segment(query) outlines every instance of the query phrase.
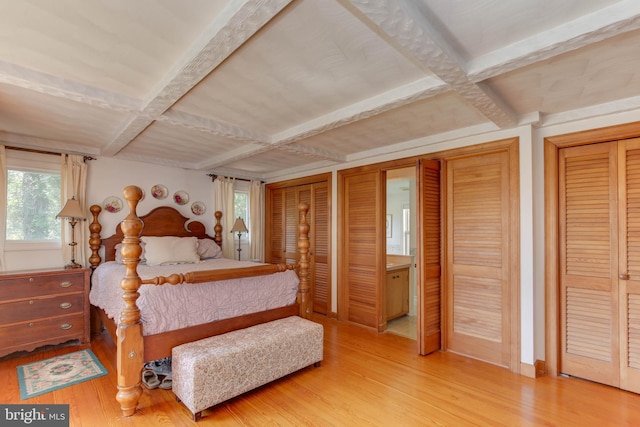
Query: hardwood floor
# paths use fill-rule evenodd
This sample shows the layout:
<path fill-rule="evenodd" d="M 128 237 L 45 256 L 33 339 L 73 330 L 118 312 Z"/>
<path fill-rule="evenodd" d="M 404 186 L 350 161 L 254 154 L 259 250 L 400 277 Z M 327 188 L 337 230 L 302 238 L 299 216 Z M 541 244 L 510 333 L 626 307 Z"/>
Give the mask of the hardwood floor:
<path fill-rule="evenodd" d="M 127 418 L 121 415 L 116 400 L 115 347 L 105 333 L 92 340 L 91 348 L 111 374 L 24 401 L 20 400 L 16 371 L 18 365 L 77 350 L 82 346 L 58 348 L 2 359 L 0 363 L 0 403 L 33 404 L 70 403 L 71 426 L 266 426 L 538 426 L 625 426 L 640 425 L 640 395 L 577 379 L 560 377 L 532 379 L 510 373 L 505 369 L 449 353 L 438 353 L 425 357 L 416 354 L 416 341 L 392 334 L 379 334 L 359 326 L 316 317 L 325 327 L 325 359 L 319 368 L 310 367 L 208 410 L 197 424 L 191 421 L 191 414 L 175 398 L 171 391 L 144 389 L 137 414 Z"/>

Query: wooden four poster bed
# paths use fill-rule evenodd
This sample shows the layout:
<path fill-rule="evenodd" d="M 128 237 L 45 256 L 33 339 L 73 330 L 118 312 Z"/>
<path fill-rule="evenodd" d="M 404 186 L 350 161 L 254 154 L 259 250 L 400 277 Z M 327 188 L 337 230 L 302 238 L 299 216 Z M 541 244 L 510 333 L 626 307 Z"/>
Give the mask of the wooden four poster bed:
<path fill-rule="evenodd" d="M 117 373 L 118 389 L 116 398 L 125 417 L 135 413 L 142 390 L 141 385 L 141 374 L 145 362 L 171 356 L 172 347 L 212 336 L 295 315 L 309 319 L 311 312 L 308 278 L 309 263 L 308 254 L 309 247 L 307 218 L 308 204 L 299 205 L 300 214 L 298 246 L 299 258 L 298 265 L 284 264 L 261 264 L 251 263 L 243 268 L 204 270 L 200 263 L 162 266 L 177 271 L 181 268 L 182 272 L 155 276 L 142 279 L 140 271 L 147 267 L 140 264 L 143 252 L 142 239 L 150 240 L 159 236 L 170 236 L 214 240 L 220 246 L 222 239 L 221 213 L 216 211 L 215 237 L 207 235 L 203 224 L 185 217 L 172 207 L 159 207 L 139 218 L 136 210 L 143 193 L 137 186 L 129 186 L 124 189 L 123 194 L 130 211 L 111 237 L 101 239 L 102 226 L 98 219 L 101 209 L 97 204 L 90 207 L 94 219 L 89 227 L 91 252 L 90 263 L 93 270 L 92 285 L 92 311 L 97 314 L 117 346 Z M 197 287 L 208 286 L 214 281 L 238 288 L 237 281 L 252 277 L 254 281 L 266 279 L 279 283 L 284 274 L 294 275 L 297 270 L 297 277 L 293 292 L 293 300 L 283 304 L 270 302 L 279 306 L 243 314 L 171 330 L 149 334 L 144 332 L 145 317 L 151 317 L 138 306 L 140 295 L 144 297 L 159 288 L 164 288 L 168 293 L 176 290 L 185 291 L 184 286 L 170 285 L 193 284 Z M 115 298 L 121 306 L 118 316 L 109 316 L 108 310 L 94 305 L 95 282 L 100 267 L 118 264 L 122 270 L 117 291 L 122 300 Z M 101 263 L 99 249 L 103 244 L 105 248 L 105 263 Z M 181 309 L 181 314 L 191 311 L 189 306 Z M 171 300 L 171 307 L 176 308 L 178 301 Z M 117 259 L 118 248 L 122 259 Z M 142 285 L 157 285 L 149 288 Z M 193 272 L 184 269 L 193 268 Z"/>

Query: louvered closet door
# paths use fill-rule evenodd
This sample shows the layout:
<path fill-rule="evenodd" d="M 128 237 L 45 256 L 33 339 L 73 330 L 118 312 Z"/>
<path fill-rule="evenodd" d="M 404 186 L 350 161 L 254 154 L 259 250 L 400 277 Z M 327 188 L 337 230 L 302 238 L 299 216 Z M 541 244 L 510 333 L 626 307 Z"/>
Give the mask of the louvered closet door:
<path fill-rule="evenodd" d="M 329 223 L 329 192 L 328 183 L 323 183 L 313 184 L 312 189 L 312 206 L 324 208 L 313 209 L 313 233 L 311 237 L 313 238 L 313 252 L 311 258 L 313 265 L 313 294 L 312 296 L 314 312 L 327 315 L 329 311 L 329 300 L 330 296 L 329 245 L 330 236 Z"/>
<path fill-rule="evenodd" d="M 343 236 L 341 236 L 343 247 L 339 249 L 341 272 L 341 282 L 343 289 L 339 306 L 339 320 L 347 320 L 382 330 L 382 314 L 379 307 L 382 279 L 378 262 L 383 245 L 382 234 L 384 229 L 381 218 L 381 179 L 379 171 L 343 176 Z"/>
<path fill-rule="evenodd" d="M 447 206 L 447 258 L 449 265 L 446 276 L 446 346 L 448 350 L 507 367 L 511 364 L 510 302 L 511 298 L 510 281 L 510 188 L 509 155 L 506 151 L 479 155 L 469 158 L 447 160 Z"/>
<path fill-rule="evenodd" d="M 420 186 L 421 196 L 419 201 L 421 209 L 420 215 L 422 251 L 422 266 L 419 273 L 422 283 L 418 288 L 421 302 L 420 318 L 421 322 L 419 345 L 421 354 L 427 354 L 439 350 L 441 346 L 441 227 L 440 190 L 440 163 L 432 160 L 421 160 L 419 164 L 420 170 Z"/>
<path fill-rule="evenodd" d="M 561 372 L 567 374 L 615 386 L 619 386 L 619 345 L 617 260 L 618 248 L 617 184 L 618 158 L 616 142 L 561 149 L 559 158 L 560 256 L 561 274 L 560 278 L 561 310 Z"/>
<path fill-rule="evenodd" d="M 621 154 L 619 158 L 621 163 L 620 184 L 624 195 L 619 203 L 621 216 L 620 239 L 619 297 L 621 338 L 620 355 L 620 387 L 640 394 L 640 139 L 634 139 L 618 143 Z"/>

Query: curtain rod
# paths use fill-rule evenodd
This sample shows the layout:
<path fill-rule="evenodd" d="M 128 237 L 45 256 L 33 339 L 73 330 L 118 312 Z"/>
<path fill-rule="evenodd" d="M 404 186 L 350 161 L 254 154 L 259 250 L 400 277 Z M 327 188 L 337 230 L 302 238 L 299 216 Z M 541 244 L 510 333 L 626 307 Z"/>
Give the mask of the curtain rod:
<path fill-rule="evenodd" d="M 69 153 L 66 153 L 54 152 L 50 151 L 34 149 L 20 147 L 6 146 L 4 147 L 7 149 L 35 153 L 49 155 L 54 155 L 58 156 Z M 96 158 L 90 156 L 84 155 L 83 156 L 83 160 L 85 161 L 92 160 L 96 160 Z"/>
<path fill-rule="evenodd" d="M 252 181 L 256 181 L 254 180 L 243 178 L 236 178 L 234 177 L 233 179 L 241 181 L 251 182 Z M 207 174 L 207 176 L 211 177 L 212 181 L 213 181 L 219 176 L 216 174 Z M 265 182 L 261 180 L 258 182 L 263 183 Z"/>

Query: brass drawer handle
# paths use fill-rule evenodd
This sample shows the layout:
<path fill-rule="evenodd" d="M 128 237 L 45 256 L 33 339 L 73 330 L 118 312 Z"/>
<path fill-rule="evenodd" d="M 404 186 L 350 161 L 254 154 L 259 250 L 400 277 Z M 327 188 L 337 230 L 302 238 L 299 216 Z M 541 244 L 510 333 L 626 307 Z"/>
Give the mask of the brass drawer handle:
<path fill-rule="evenodd" d="M 34 326 L 34 323 L 32 322 L 30 322 L 28 326 L 30 327 L 30 328 Z"/>
<path fill-rule="evenodd" d="M 35 279 L 32 277 L 30 279 L 29 277 L 29 282 L 34 282 Z"/>
<path fill-rule="evenodd" d="M 60 286 L 64 288 L 68 288 L 68 287 L 72 286 L 72 282 L 68 281 L 65 281 L 60 283 Z"/>
<path fill-rule="evenodd" d="M 72 328 L 72 324 L 68 323 L 67 323 L 60 325 L 60 328 L 64 330 L 67 330 Z"/>
<path fill-rule="evenodd" d="M 68 302 L 64 302 L 59 305 L 59 307 L 62 309 L 68 309 L 72 307 L 72 303 Z"/>

